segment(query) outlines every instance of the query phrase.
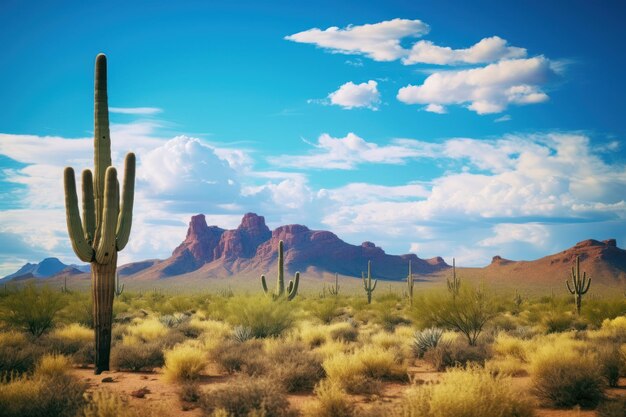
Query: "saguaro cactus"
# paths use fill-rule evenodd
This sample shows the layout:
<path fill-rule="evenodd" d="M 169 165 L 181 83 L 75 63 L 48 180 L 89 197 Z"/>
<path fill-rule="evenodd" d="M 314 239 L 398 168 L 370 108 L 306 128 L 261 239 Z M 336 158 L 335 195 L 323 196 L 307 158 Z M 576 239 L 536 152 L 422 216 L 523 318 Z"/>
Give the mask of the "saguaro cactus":
<path fill-rule="evenodd" d="M 408 271 L 407 279 L 408 295 L 411 307 L 413 304 L 413 297 L 414 281 L 412 271 L 412 262 L 413 261 L 409 260 L 409 264 Z"/>
<path fill-rule="evenodd" d="M 362 273 L 362 278 L 365 291 L 367 295 L 368 300 L 368 304 L 371 304 L 372 293 L 373 293 L 376 287 L 377 283 L 377 278 L 374 282 L 372 286 L 371 267 L 371 261 L 368 261 L 367 278 L 367 280 L 363 272 Z"/>
<path fill-rule="evenodd" d="M 106 56 L 100 53 L 96 58 L 95 66 L 94 135 L 94 175 L 88 168 L 82 172 L 82 223 L 78 207 L 74 170 L 70 167 L 65 168 L 64 177 L 66 216 L 69 235 L 74 251 L 80 260 L 91 263 L 93 308 L 96 346 L 95 370 L 96 374 L 109 370 L 109 363 L 112 321 L 112 308 L 115 289 L 115 275 L 117 264 L 117 252 L 122 250 L 126 245 L 130 235 L 134 194 L 135 166 L 135 154 L 127 153 L 125 160 L 125 175 L 121 200 L 116 168 L 111 166 L 111 147 L 108 114 L 107 81 L 107 69 Z"/>
<path fill-rule="evenodd" d="M 338 273 L 335 273 L 335 285 L 330 287 L 329 288 L 329 293 L 334 296 L 338 296 L 339 292 L 338 275 Z"/>
<path fill-rule="evenodd" d="M 274 300 L 282 298 L 285 293 L 284 276 L 284 252 L 283 248 L 284 244 L 282 240 L 279 241 L 278 256 L 278 269 L 277 286 L 275 292 L 271 293 Z M 286 292 L 286 298 L 289 302 L 296 296 L 298 288 L 300 276 L 300 272 L 296 272 L 294 280 L 290 280 Z M 261 279 L 262 287 L 266 295 L 270 294 L 267 287 L 265 275 L 261 275 Z"/>
<path fill-rule="evenodd" d="M 580 315 L 581 311 L 582 296 L 587 293 L 590 286 L 591 281 L 591 277 L 587 278 L 586 273 L 584 271 L 581 277 L 580 270 L 580 259 L 577 255 L 576 260 L 576 266 L 572 268 L 571 274 L 572 282 L 572 286 L 570 286 L 569 280 L 566 280 L 566 284 L 567 288 L 572 295 L 574 295 L 576 306 L 576 310 L 578 315 Z"/>
<path fill-rule="evenodd" d="M 448 290 L 451 294 L 454 301 L 455 300 L 459 293 L 461 284 L 460 280 L 457 276 L 456 273 L 455 260 L 453 257 L 453 276 L 451 281 L 448 277 L 447 280 L 447 284 Z"/>

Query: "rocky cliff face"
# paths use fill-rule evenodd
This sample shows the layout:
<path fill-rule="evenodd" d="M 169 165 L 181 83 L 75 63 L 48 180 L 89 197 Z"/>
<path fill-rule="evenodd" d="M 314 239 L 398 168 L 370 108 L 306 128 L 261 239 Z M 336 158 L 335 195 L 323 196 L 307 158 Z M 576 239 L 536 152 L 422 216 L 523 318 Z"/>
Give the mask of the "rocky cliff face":
<path fill-rule="evenodd" d="M 321 272 L 335 272 L 346 275 L 359 276 L 367 267 L 368 260 L 372 261 L 374 273 L 377 277 L 391 279 L 401 279 L 406 275 L 409 259 L 413 264 L 413 272 L 418 273 L 427 273 L 446 268 L 447 264 L 439 257 L 424 261 L 413 254 L 397 256 L 386 254 L 383 249 L 370 242 L 365 242 L 359 246 L 348 244 L 331 232 L 312 230 L 305 226 L 296 224 L 281 226 L 272 231 L 266 226 L 264 217 L 251 213 L 246 213 L 240 224 L 235 230 L 225 230 L 215 226 L 207 226 L 204 215 L 192 216 L 186 238 L 174 251 L 171 257 L 158 266 L 160 276 L 165 277 L 183 274 L 204 267 L 236 274 L 240 272 L 265 271 L 273 267 L 276 261 L 276 253 L 279 241 L 284 240 L 286 269 L 292 273 L 298 270 L 302 271 L 313 268 Z"/>

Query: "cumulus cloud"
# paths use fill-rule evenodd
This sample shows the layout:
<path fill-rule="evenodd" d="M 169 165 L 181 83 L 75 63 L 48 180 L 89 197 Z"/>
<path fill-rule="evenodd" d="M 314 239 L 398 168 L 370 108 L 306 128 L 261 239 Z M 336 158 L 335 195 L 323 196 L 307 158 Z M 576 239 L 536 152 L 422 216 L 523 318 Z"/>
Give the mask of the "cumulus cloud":
<path fill-rule="evenodd" d="M 548 95 L 541 90 L 540 86 L 549 80 L 554 73 L 550 66 L 550 61 L 543 57 L 537 57 L 528 59 L 506 60 L 480 68 L 458 71 L 438 72 L 428 76 L 421 86 L 408 85 L 398 90 L 397 99 L 407 104 L 436 104 L 440 105 L 457 104 L 466 104 L 467 108 L 479 114 L 499 113 L 503 111 L 511 104 L 525 104 L 538 103 L 548 100 Z"/>
<path fill-rule="evenodd" d="M 367 83 L 355 84 L 352 82 L 348 82 L 342 85 L 337 91 L 333 92 L 328 95 L 331 104 L 340 106 L 345 109 L 360 108 L 369 108 L 376 111 L 380 102 L 380 94 L 377 88 L 377 82 L 370 79 Z"/>
<path fill-rule="evenodd" d="M 410 147 L 404 146 L 401 141 L 383 146 L 367 141 L 353 133 L 348 133 L 344 138 L 335 138 L 324 132 L 318 139 L 317 143 L 312 145 L 317 149 L 307 155 L 283 155 L 269 158 L 270 162 L 281 167 L 328 169 L 354 169 L 358 165 L 364 163 L 403 164 L 408 159 L 428 155 L 434 145 L 425 142 L 411 143 Z"/>
<path fill-rule="evenodd" d="M 350 25 L 344 28 L 332 27 L 323 30 L 315 28 L 284 37 L 288 40 L 301 43 L 313 44 L 321 48 L 327 49 L 335 53 L 352 54 L 359 54 L 364 55 L 376 61 L 393 61 L 405 56 L 407 52 L 401 45 L 400 41 L 407 37 L 419 37 L 429 32 L 429 26 L 419 20 L 395 19 L 374 24 Z"/>
<path fill-rule="evenodd" d="M 505 40 L 497 36 L 482 39 L 471 47 L 464 49 L 455 49 L 439 46 L 430 41 L 421 40 L 414 44 L 406 57 L 401 60 L 406 65 L 421 63 L 427 64 L 450 65 L 491 63 L 505 59 L 522 58 L 526 56 L 526 49 L 517 47 L 509 46 Z"/>
<path fill-rule="evenodd" d="M 478 242 L 479 246 L 495 247 L 509 243 L 517 243 L 522 242 L 538 246 L 544 246 L 549 238 L 549 232 L 547 227 L 541 224 L 535 223 L 520 224 L 508 223 L 501 223 L 492 228 L 494 235 Z"/>
<path fill-rule="evenodd" d="M 434 113 L 439 114 L 443 114 L 447 113 L 447 112 L 445 107 L 439 104 L 434 104 L 432 103 L 427 105 L 424 109 L 425 111 Z"/>

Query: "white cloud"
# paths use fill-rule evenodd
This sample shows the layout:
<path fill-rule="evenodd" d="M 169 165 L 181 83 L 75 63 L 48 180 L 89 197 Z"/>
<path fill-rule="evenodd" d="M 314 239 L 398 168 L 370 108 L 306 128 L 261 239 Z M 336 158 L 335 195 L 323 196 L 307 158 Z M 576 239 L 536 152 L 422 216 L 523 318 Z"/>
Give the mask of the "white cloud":
<path fill-rule="evenodd" d="M 439 105 L 466 104 L 469 109 L 481 114 L 498 113 L 503 111 L 511 104 L 528 104 L 542 102 L 548 100 L 547 94 L 540 89 L 540 85 L 544 84 L 554 73 L 548 60 L 542 56 L 528 59 L 506 60 L 480 68 L 457 71 L 438 72 L 428 76 L 421 86 L 408 85 L 398 90 L 397 99 L 407 104 L 435 104 Z"/>
<path fill-rule="evenodd" d="M 312 145 L 318 149 L 307 155 L 283 155 L 269 158 L 269 161 L 276 165 L 284 167 L 325 169 L 354 169 L 358 164 L 367 163 L 402 164 L 408 159 L 415 158 L 431 154 L 431 149 L 434 145 L 423 142 L 411 143 L 410 148 L 399 142 L 384 146 L 380 146 L 375 143 L 366 141 L 352 132 L 341 138 L 335 138 L 325 133 L 318 138 L 318 142 Z"/>
<path fill-rule="evenodd" d="M 506 114 L 507 115 L 504 115 L 495 119 L 494 122 L 497 123 L 506 122 L 512 120 L 512 118 L 510 115 Z"/>
<path fill-rule="evenodd" d="M 151 115 L 160 113 L 163 111 L 161 108 L 151 107 L 136 107 L 132 108 L 116 107 L 109 107 L 109 112 L 114 113 L 120 114 L 137 115 Z"/>
<path fill-rule="evenodd" d="M 447 113 L 447 112 L 445 107 L 439 104 L 432 104 L 432 103 L 427 105 L 424 109 L 425 111 L 434 113 L 439 114 L 443 114 Z"/>
<path fill-rule="evenodd" d="M 510 223 L 501 223 L 492 228 L 494 235 L 478 242 L 478 246 L 495 247 L 510 243 L 518 243 L 522 242 L 537 246 L 545 246 L 550 236 L 549 232 L 547 227 L 541 224 L 535 223 L 518 224 Z"/>
<path fill-rule="evenodd" d="M 387 186 L 365 183 L 351 183 L 344 186 L 332 189 L 321 189 L 318 193 L 318 197 L 323 198 L 327 198 L 333 201 L 343 204 L 351 204 L 378 201 L 402 201 L 408 199 L 426 198 L 429 194 L 427 187 L 422 184 L 409 184 L 397 186 Z"/>
<path fill-rule="evenodd" d="M 367 83 L 355 84 L 352 82 L 348 82 L 342 85 L 337 91 L 333 92 L 328 95 L 331 104 L 340 106 L 346 109 L 359 108 L 369 108 L 376 111 L 380 102 L 380 94 L 377 88 L 377 82 L 370 79 Z"/>
<path fill-rule="evenodd" d="M 354 26 L 350 25 L 344 28 L 330 27 L 324 30 L 315 28 L 284 37 L 288 40 L 301 43 L 313 44 L 319 47 L 328 49 L 335 53 L 352 54 L 361 54 L 377 61 L 393 61 L 406 55 L 407 51 L 401 46 L 400 41 L 407 37 L 420 37 L 429 31 L 429 26 L 419 20 L 410 20 L 398 18 L 378 23 Z"/>
<path fill-rule="evenodd" d="M 414 44 L 406 57 L 401 61 L 406 65 L 419 63 L 445 65 L 468 64 L 491 63 L 505 59 L 522 58 L 526 56 L 526 49 L 517 47 L 508 46 L 507 41 L 497 36 L 485 38 L 474 45 L 465 49 L 453 49 L 449 47 L 441 47 L 429 41 L 422 40 Z"/>

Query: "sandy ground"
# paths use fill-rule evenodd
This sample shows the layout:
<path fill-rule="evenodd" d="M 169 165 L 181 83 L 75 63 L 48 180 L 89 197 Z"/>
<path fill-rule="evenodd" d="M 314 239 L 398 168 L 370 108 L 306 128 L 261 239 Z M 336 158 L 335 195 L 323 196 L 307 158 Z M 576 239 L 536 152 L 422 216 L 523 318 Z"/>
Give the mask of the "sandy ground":
<path fill-rule="evenodd" d="M 148 408 L 162 415 L 170 416 L 201 417 L 203 412 L 192 404 L 184 404 L 179 397 L 179 385 L 163 381 L 163 374 L 158 370 L 152 373 L 138 372 L 106 372 L 97 376 L 93 374 L 93 369 L 85 368 L 72 370 L 76 376 L 89 385 L 88 391 L 103 389 L 107 389 L 119 394 L 132 408 L 143 409 Z M 362 396 L 353 396 L 354 402 L 363 407 L 368 407 L 374 403 L 391 403 L 399 401 L 407 385 L 398 383 L 385 383 L 381 394 L 373 398 Z M 567 410 L 557 409 L 537 408 L 537 417 L 596 417 L 596 411 L 572 409 Z M 442 374 L 433 371 L 427 364 L 419 362 L 415 366 L 408 368 L 413 382 L 418 383 L 437 381 Z M 209 369 L 199 382 L 201 389 L 205 391 L 222 384 L 227 384 L 231 376 L 221 373 L 215 369 Z M 313 393 L 289 395 L 289 400 L 293 409 L 302 410 L 308 402 L 316 401 Z M 626 397 L 626 379 L 622 378 L 620 382 L 620 387 L 608 390 L 607 394 L 611 397 Z M 522 391 L 527 391 L 530 386 L 530 378 L 526 376 L 513 378 L 514 387 Z M 148 390 L 143 398 L 137 398 L 131 394 L 144 388 Z M 111 378 L 113 382 L 104 382 Z"/>

